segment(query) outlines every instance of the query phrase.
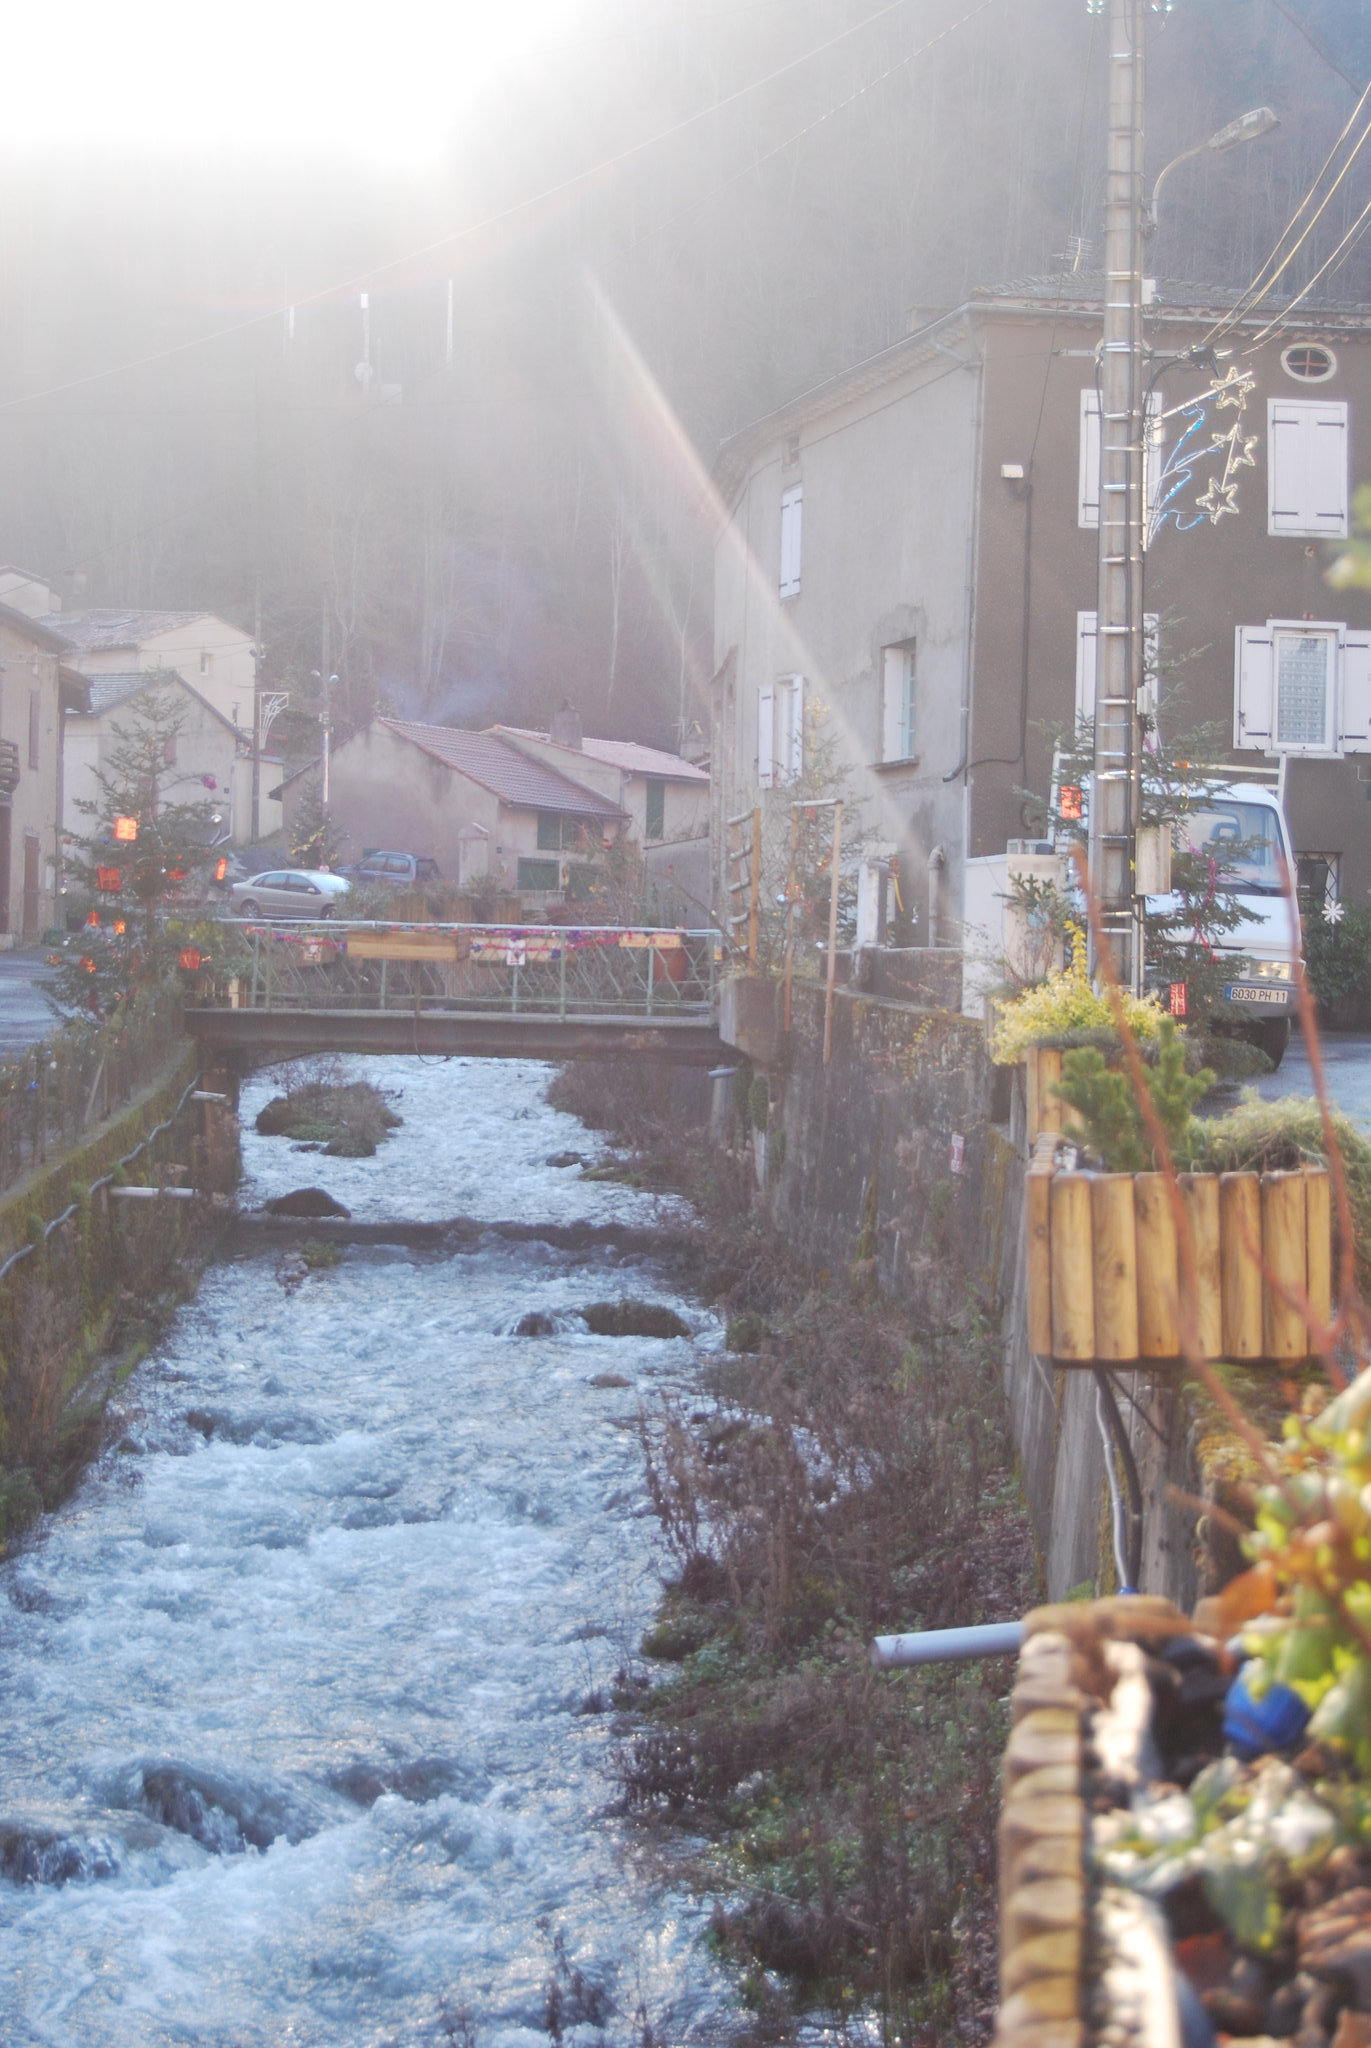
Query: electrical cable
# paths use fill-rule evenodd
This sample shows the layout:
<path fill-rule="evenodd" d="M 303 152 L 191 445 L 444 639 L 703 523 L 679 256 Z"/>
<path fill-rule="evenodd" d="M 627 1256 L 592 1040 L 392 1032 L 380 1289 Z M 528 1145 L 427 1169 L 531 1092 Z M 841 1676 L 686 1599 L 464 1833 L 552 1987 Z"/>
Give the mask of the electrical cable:
<path fill-rule="evenodd" d="M 1268 293 L 1298 252 L 1351 168 L 1371 132 L 1371 121 L 1364 127 L 1337 177 L 1295 243 L 1277 265 L 1277 260 L 1282 246 L 1317 193 L 1318 188 L 1371 96 L 1371 83 L 1368 83 L 1310 187 L 1276 241 L 1265 263 L 1231 308 L 1202 338 L 1201 345 L 1208 345 L 1244 318 L 1261 297 Z"/>
<path fill-rule="evenodd" d="M 1243 355 L 1250 355 L 1275 332 L 1290 324 L 1290 317 L 1309 295 L 1319 281 L 1334 265 L 1365 228 L 1371 218 L 1371 200 L 1330 255 L 1296 295 L 1288 303 L 1253 339 L 1243 351 Z"/>
<path fill-rule="evenodd" d="M 375 280 L 440 251 L 450 249 L 595 181 L 782 78 L 907 4 L 907 0 L 885 0 L 875 10 L 760 76 L 612 154 L 484 217 L 295 300 L 293 309 L 328 302 L 348 292 L 369 288 Z M 0 400 L 0 413 L 16 410 L 39 399 L 57 396 L 139 369 L 155 365 L 280 319 L 282 308 L 254 314 L 162 349 L 12 399 Z"/>
<path fill-rule="evenodd" d="M 635 249 L 678 224 L 696 217 L 719 201 L 735 184 L 759 171 L 764 165 L 853 104 L 879 85 L 921 57 L 994 4 L 997 0 L 977 0 L 977 4 L 926 42 L 897 60 L 844 98 L 834 103 L 813 119 L 787 136 L 727 178 L 707 197 L 669 217 L 633 240 L 628 247 Z M 1093 43 L 1094 21 L 1092 17 L 1091 36 Z"/>
<path fill-rule="evenodd" d="M 1306 22 L 1301 20 L 1283 0 L 1270 0 L 1270 4 L 1289 23 L 1316 54 L 1353 92 L 1359 94 L 1363 92 L 1364 87 L 1339 65 Z"/>
<path fill-rule="evenodd" d="M 1121 1592 L 1136 1593 L 1141 1569 L 1143 1533 L 1143 1512 L 1141 1483 L 1132 1447 L 1117 1406 L 1107 1371 L 1097 1366 L 1091 1369 L 1096 1386 L 1096 1419 L 1102 1443 L 1112 1508 L 1114 1552 Z M 1113 1451 L 1117 1452 L 1128 1495 L 1126 1515 L 1114 1462 Z"/>

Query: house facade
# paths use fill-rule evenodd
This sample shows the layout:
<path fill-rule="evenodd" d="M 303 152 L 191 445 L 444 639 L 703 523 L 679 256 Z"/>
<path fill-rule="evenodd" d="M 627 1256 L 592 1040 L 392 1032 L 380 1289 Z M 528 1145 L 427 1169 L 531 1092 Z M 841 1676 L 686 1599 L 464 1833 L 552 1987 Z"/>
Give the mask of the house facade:
<path fill-rule="evenodd" d="M 64 642 L 41 622 L 0 602 L 0 948 L 35 939 L 55 922 L 60 889 L 59 821 L 61 806 L 64 707 L 84 703 L 84 681 L 63 666 Z"/>
<path fill-rule="evenodd" d="M 101 801 L 99 775 L 120 745 L 120 729 L 130 730 L 139 693 L 155 685 L 174 696 L 180 727 L 170 748 L 164 790 L 170 802 L 212 801 L 220 822 L 210 828 L 213 841 L 242 846 L 252 841 L 252 760 L 249 738 L 174 669 L 137 669 L 130 671 L 100 671 L 85 678 L 86 708 L 68 711 L 65 721 L 65 763 L 63 779 L 63 827 L 77 836 L 90 831 L 91 815 L 81 804 Z M 260 837 L 280 829 L 281 803 L 269 794 L 280 784 L 281 762 L 272 756 L 261 757 Z"/>
<path fill-rule="evenodd" d="M 603 792 L 576 782 L 497 735 L 377 717 L 333 750 L 330 767 L 330 812 L 347 837 L 349 859 L 375 847 L 434 858 L 443 877 L 472 892 L 519 893 L 535 910 L 573 887 L 577 851 L 585 842 L 612 843 L 626 822 L 622 808 Z M 282 785 L 287 828 L 293 828 L 304 802 L 318 787 L 319 766 L 311 764 Z"/>
<path fill-rule="evenodd" d="M 255 647 L 251 634 L 212 614 L 192 611 L 116 609 L 58 612 L 55 603 L 45 622 L 68 642 L 68 664 L 89 676 L 122 675 L 137 671 L 173 671 L 223 718 L 251 740 L 255 681 Z"/>
<path fill-rule="evenodd" d="M 897 856 L 918 943 L 959 943 L 980 900 L 975 863 L 1004 860 L 1009 842 L 1036 836 L 1053 774 L 1053 737 L 1093 708 L 1098 501 L 1100 291 L 1060 297 L 1056 280 L 979 297 L 734 437 L 715 468 L 724 514 L 716 556 L 714 745 L 715 904 L 727 902 L 725 819 L 783 796 L 820 737 L 849 777 L 879 851 Z M 1267 334 L 1268 321 L 1177 297 L 1152 303 L 1146 321 L 1152 361 L 1147 493 L 1154 527 L 1145 556 L 1145 606 L 1165 739 L 1212 726 L 1201 757 L 1278 772 L 1305 882 L 1361 903 L 1371 890 L 1371 591 L 1332 589 L 1325 574 L 1349 528 L 1351 490 L 1371 472 L 1371 314 L 1303 311 Z M 1230 509 L 1211 519 L 1202 506 L 1224 458 L 1201 452 L 1238 419 Z M 1221 403 L 1216 383 L 1236 367 L 1252 373 L 1240 404 Z M 1193 356 L 1224 322 L 1212 361 Z"/>

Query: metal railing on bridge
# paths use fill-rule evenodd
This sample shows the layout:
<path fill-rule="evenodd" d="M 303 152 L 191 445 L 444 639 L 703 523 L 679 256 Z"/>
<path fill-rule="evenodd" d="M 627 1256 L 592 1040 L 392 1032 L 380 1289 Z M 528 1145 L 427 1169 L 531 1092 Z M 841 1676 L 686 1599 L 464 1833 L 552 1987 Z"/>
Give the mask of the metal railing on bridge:
<path fill-rule="evenodd" d="M 586 1018 L 712 1020 L 723 944 L 718 932 L 650 928 L 347 923 L 332 920 L 317 924 L 228 921 L 202 1002 L 255 1011 L 330 1011 L 522 1016 L 567 1021 Z"/>

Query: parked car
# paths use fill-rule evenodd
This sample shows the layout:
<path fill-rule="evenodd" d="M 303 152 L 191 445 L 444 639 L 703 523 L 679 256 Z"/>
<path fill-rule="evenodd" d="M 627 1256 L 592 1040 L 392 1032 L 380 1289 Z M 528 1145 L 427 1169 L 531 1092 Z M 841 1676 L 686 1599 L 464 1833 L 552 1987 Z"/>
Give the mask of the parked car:
<path fill-rule="evenodd" d="M 369 849 L 345 872 L 359 884 L 380 884 L 402 889 L 416 889 L 442 879 L 436 861 L 429 857 L 380 849 Z"/>
<path fill-rule="evenodd" d="M 343 876 L 324 871 L 290 870 L 269 870 L 233 883 L 228 892 L 231 915 L 248 918 L 264 916 L 312 921 L 334 916 L 349 892 L 350 884 Z"/>

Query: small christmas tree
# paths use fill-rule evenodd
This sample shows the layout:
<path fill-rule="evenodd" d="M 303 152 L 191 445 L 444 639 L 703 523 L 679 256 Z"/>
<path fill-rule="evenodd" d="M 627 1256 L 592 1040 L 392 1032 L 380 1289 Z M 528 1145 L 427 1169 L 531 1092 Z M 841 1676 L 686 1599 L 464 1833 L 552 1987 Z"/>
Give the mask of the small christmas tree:
<path fill-rule="evenodd" d="M 51 1005 L 60 1015 L 105 1015 L 141 983 L 160 977 L 171 965 L 172 944 L 161 935 L 159 911 L 213 855 L 209 843 L 215 805 L 209 800 L 182 801 L 175 792 L 198 784 L 198 778 L 178 773 L 174 761 L 185 716 L 174 692 L 156 671 L 129 701 L 124 719 L 111 725 L 114 744 L 106 760 L 94 771 L 98 795 L 77 799 L 75 807 L 88 822 L 87 832 L 67 835 L 67 870 L 113 914 L 108 925 L 99 920 L 88 929 L 84 951 L 65 960 L 47 991 Z"/>
<path fill-rule="evenodd" d="M 324 804 L 318 787 L 311 787 L 303 798 L 290 841 L 290 859 L 300 866 L 317 870 L 338 870 L 345 836 L 338 828 Z"/>

